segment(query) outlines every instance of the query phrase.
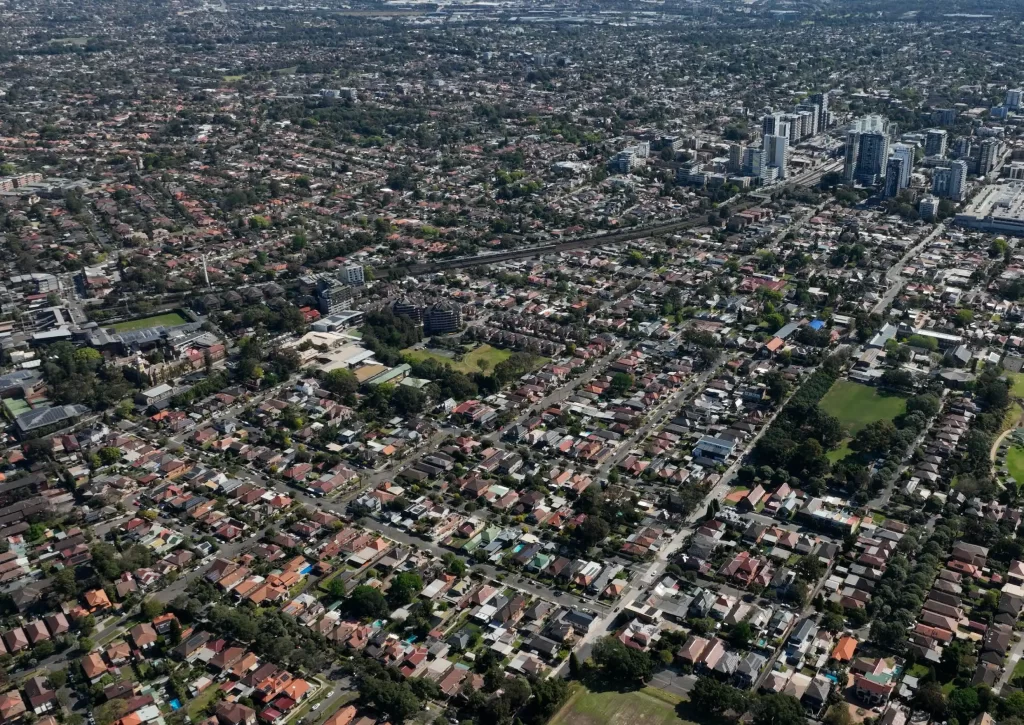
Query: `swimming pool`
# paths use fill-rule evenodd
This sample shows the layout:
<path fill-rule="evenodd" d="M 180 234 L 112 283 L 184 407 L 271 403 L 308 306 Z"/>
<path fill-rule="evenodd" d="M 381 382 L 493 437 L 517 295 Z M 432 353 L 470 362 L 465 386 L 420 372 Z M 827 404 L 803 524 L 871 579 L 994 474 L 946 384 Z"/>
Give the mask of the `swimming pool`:
<path fill-rule="evenodd" d="M 305 575 L 309 573 L 313 568 L 313 565 L 309 564 L 302 569 L 300 570 L 300 574 Z"/>
<path fill-rule="evenodd" d="M 175 711 L 181 708 L 181 702 L 176 698 L 169 701 L 170 708 Z"/>

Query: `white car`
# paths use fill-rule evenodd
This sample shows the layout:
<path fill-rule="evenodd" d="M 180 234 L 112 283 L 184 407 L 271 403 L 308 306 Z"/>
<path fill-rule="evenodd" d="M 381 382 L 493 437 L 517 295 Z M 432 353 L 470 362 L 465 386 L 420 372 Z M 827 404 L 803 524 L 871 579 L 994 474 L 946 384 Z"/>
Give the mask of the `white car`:
<path fill-rule="evenodd" d="M 332 690 L 327 693 L 326 698 L 330 698 L 334 696 L 335 694 L 335 690 Z"/>
<path fill-rule="evenodd" d="M 322 703 L 321 702 L 317 702 L 311 707 L 312 711 L 315 711 L 319 709 Z"/>

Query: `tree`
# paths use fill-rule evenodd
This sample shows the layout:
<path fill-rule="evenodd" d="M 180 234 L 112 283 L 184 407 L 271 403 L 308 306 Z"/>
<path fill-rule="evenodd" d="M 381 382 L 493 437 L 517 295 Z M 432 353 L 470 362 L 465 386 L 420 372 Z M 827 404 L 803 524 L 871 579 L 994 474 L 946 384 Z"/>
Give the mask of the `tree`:
<path fill-rule="evenodd" d="M 1004 698 L 1001 704 L 1001 710 L 1004 717 L 1014 717 L 1024 719 L 1024 691 L 1016 690 L 1008 696 Z"/>
<path fill-rule="evenodd" d="M 150 620 L 154 619 L 162 614 L 164 610 L 162 603 L 155 599 L 151 598 L 148 598 L 143 601 L 140 607 L 140 612 L 145 619 Z"/>
<path fill-rule="evenodd" d="M 121 449 L 116 447 L 104 447 L 99 450 L 98 455 L 102 464 L 105 465 L 112 465 L 116 463 L 121 459 L 122 453 Z"/>
<path fill-rule="evenodd" d="M 342 368 L 338 368 L 327 373 L 324 378 L 324 387 L 328 390 L 336 395 L 343 400 L 349 401 L 354 400 L 356 394 L 359 388 L 359 383 L 354 374 L 349 370 Z"/>
<path fill-rule="evenodd" d="M 821 621 L 822 628 L 829 632 L 834 633 L 838 632 L 843 629 L 845 622 L 845 618 L 843 615 L 836 612 L 827 612 L 823 617 Z"/>
<path fill-rule="evenodd" d="M 588 516 L 587 519 L 573 530 L 573 534 L 580 545 L 584 549 L 588 549 L 607 539 L 610 533 L 610 525 L 602 518 L 598 516 Z"/>
<path fill-rule="evenodd" d="M 74 569 L 69 567 L 65 567 L 57 572 L 53 577 L 52 581 L 54 592 L 64 599 L 68 599 L 77 597 L 79 592 Z"/>
<path fill-rule="evenodd" d="M 746 649 L 753 638 L 754 634 L 753 630 L 748 621 L 744 620 L 734 625 L 729 633 L 729 640 L 732 645 L 739 649 Z"/>
<path fill-rule="evenodd" d="M 829 707 L 823 719 L 824 725 L 851 725 L 852 721 L 848 706 L 844 703 L 838 703 Z"/>
<path fill-rule="evenodd" d="M 362 619 L 377 619 L 386 616 L 390 610 L 386 599 L 380 591 L 370 586 L 362 585 L 354 588 L 348 598 L 344 600 L 343 607 L 351 616 Z M 333 586 L 336 581 L 340 584 L 343 592 L 344 584 L 337 578 L 331 581 L 332 588 L 330 593 L 335 594 Z"/>
<path fill-rule="evenodd" d="M 393 577 L 388 591 L 388 599 L 393 607 L 399 607 L 409 603 L 422 591 L 424 585 L 420 576 L 413 572 L 403 572 Z"/>
<path fill-rule="evenodd" d="M 391 404 L 397 413 L 403 416 L 411 416 L 419 414 L 424 408 L 426 401 L 426 396 L 422 391 L 405 385 L 401 385 L 396 387 L 391 396 Z"/>
<path fill-rule="evenodd" d="M 642 684 L 650 680 L 653 675 L 653 663 L 649 654 L 626 646 L 621 641 L 614 637 L 606 637 L 599 640 L 594 646 L 592 654 L 595 663 L 604 670 L 607 677 L 611 680 L 625 683 Z"/>
<path fill-rule="evenodd" d="M 127 712 L 127 701 L 123 699 L 117 698 L 106 702 L 94 708 L 93 712 L 96 725 L 110 725 L 124 716 Z"/>
<path fill-rule="evenodd" d="M 359 688 L 361 696 L 368 702 L 384 713 L 388 714 L 393 722 L 400 723 L 414 715 L 420 710 L 420 702 L 412 690 L 408 683 L 399 683 L 392 680 L 380 677 L 369 677 L 362 680 Z"/>
<path fill-rule="evenodd" d="M 569 668 L 570 678 L 576 680 L 580 679 L 581 671 L 581 666 L 575 651 L 571 651 L 569 658 Z M 1024 693 L 1021 693 L 1023 697 Z"/>
<path fill-rule="evenodd" d="M 463 559 L 451 552 L 446 552 L 442 558 L 448 573 L 461 578 L 465 575 L 467 567 Z"/>
<path fill-rule="evenodd" d="M 52 689 L 56 691 L 64 687 L 67 681 L 67 674 L 66 670 L 54 670 L 48 674 L 47 679 Z"/>
<path fill-rule="evenodd" d="M 968 723 L 982 710 L 977 690 L 972 687 L 954 689 L 948 697 L 947 704 L 948 715 L 955 718 L 961 723 Z"/>
<path fill-rule="evenodd" d="M 914 707 L 929 713 L 936 719 L 940 719 L 944 718 L 946 711 L 946 704 L 941 687 L 936 682 L 929 682 L 920 686 L 915 694 L 913 701 Z"/>
<path fill-rule="evenodd" d="M 746 695 L 740 690 L 709 677 L 702 677 L 697 680 L 689 695 L 690 701 L 699 712 L 706 712 L 717 716 L 729 710 L 738 711 L 744 710 L 746 706 Z"/>
<path fill-rule="evenodd" d="M 753 708 L 753 725 L 806 725 L 806 715 L 803 707 L 799 700 L 792 696 L 779 694 L 771 694 L 758 699 Z"/>
<path fill-rule="evenodd" d="M 634 382 L 633 376 L 626 373 L 614 373 L 611 380 L 610 389 L 613 395 L 620 396 L 632 389 Z"/>

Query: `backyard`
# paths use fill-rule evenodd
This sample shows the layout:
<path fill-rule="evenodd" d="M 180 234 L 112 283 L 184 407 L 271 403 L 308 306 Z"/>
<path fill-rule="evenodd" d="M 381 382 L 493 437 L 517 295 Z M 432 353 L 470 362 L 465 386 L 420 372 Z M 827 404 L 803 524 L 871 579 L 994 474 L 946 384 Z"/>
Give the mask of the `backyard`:
<path fill-rule="evenodd" d="M 550 721 L 549 725 L 677 725 L 694 722 L 680 718 L 678 710 L 688 707 L 680 699 L 664 691 L 649 687 L 639 691 L 622 692 L 616 691 L 595 692 L 581 686 L 557 714 Z"/>
<path fill-rule="evenodd" d="M 160 326 L 172 327 L 185 324 L 189 321 L 178 312 L 174 311 L 169 313 L 131 320 L 124 321 L 111 325 L 115 332 L 122 332 L 140 330 Z"/>
<path fill-rule="evenodd" d="M 485 361 L 485 372 L 492 372 L 495 366 L 511 356 L 511 351 L 495 348 L 484 343 L 464 355 L 463 360 L 456 362 L 453 357 L 440 352 L 436 352 L 426 349 L 406 349 L 401 352 L 410 362 L 418 362 L 426 360 L 433 360 L 442 364 L 449 364 L 455 371 L 468 374 L 481 372 L 480 361 Z"/>

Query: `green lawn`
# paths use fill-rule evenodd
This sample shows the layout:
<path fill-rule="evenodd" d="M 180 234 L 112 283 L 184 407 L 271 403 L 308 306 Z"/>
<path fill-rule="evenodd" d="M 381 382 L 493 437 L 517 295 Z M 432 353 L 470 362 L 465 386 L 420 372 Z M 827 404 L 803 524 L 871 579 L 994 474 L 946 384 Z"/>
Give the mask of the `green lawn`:
<path fill-rule="evenodd" d="M 202 692 L 195 698 L 188 702 L 187 707 L 187 712 L 193 723 L 202 719 L 201 713 L 208 704 L 212 702 L 219 689 L 219 683 L 212 683 Z"/>
<path fill-rule="evenodd" d="M 454 371 L 470 374 L 481 371 L 478 361 L 482 360 L 486 361 L 486 372 L 490 373 L 496 365 L 509 358 L 513 352 L 483 344 L 466 354 L 461 361 L 457 362 L 451 357 L 439 352 L 435 352 L 425 349 L 406 349 L 401 352 L 411 362 L 418 362 L 426 360 L 434 360 L 441 363 L 450 365 Z"/>
<path fill-rule="evenodd" d="M 550 720 L 549 725 L 676 725 L 693 722 L 678 717 L 677 706 L 682 700 L 666 692 L 650 687 L 634 692 L 592 692 L 581 686 L 561 710 Z"/>
<path fill-rule="evenodd" d="M 1024 397 L 1024 373 L 1019 373 L 1007 372 L 1006 375 L 1012 384 L 1011 395 L 1015 397 Z"/>
<path fill-rule="evenodd" d="M 846 437 L 839 445 L 838 447 L 827 452 L 826 456 L 831 463 L 835 463 L 854 453 L 854 452 L 849 446 L 852 439 Z"/>
<path fill-rule="evenodd" d="M 158 326 L 174 326 L 186 324 L 188 320 L 178 312 L 172 312 L 133 320 L 122 321 L 111 326 L 116 332 L 132 331 L 146 329 Z"/>
<path fill-rule="evenodd" d="M 900 396 L 883 394 L 873 387 L 845 380 L 838 380 L 821 401 L 820 405 L 827 413 L 838 418 L 845 431 L 852 436 L 869 424 L 881 420 L 890 420 L 906 411 L 906 399 Z"/>
<path fill-rule="evenodd" d="M 1008 448 L 1006 454 L 1006 465 L 1008 473 L 1017 483 L 1019 488 L 1024 482 L 1024 447 L 1019 445 L 1015 445 Z"/>

